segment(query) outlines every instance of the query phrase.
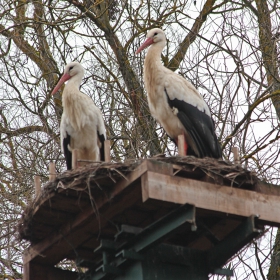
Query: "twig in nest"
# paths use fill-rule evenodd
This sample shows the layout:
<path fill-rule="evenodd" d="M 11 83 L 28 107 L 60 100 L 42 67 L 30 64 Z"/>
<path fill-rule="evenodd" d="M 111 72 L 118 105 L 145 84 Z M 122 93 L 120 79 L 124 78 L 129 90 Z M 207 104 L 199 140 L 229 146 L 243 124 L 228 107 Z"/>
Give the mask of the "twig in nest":
<path fill-rule="evenodd" d="M 56 187 L 56 189 L 60 188 L 65 189 L 69 188 L 67 187 L 60 181 L 59 181 Z"/>
<path fill-rule="evenodd" d="M 126 180 L 128 181 L 127 177 L 121 172 L 119 170 L 112 168 L 110 169 L 115 171 L 120 175 Z"/>
<path fill-rule="evenodd" d="M 174 172 L 173 175 L 174 176 L 182 170 L 184 169 L 182 168 L 178 168 L 177 171 Z"/>

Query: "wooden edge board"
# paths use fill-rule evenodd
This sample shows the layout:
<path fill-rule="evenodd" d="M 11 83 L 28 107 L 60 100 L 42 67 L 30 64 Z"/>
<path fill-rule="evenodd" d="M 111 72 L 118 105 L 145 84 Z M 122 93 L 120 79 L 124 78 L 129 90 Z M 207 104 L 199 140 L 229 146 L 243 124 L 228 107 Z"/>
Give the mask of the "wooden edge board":
<path fill-rule="evenodd" d="M 24 263 L 27 263 L 31 261 L 35 258 L 40 255 L 44 255 L 44 251 L 53 246 L 58 242 L 63 239 L 67 236 L 82 224 L 86 222 L 89 217 L 96 211 L 90 206 L 86 210 L 82 212 L 72 221 L 66 224 L 62 228 L 59 233 L 54 233 L 38 243 L 30 246 L 24 253 Z M 166 173 L 172 176 L 172 165 L 160 162 L 154 162 L 145 160 L 125 177 L 125 178 L 115 184 L 111 193 L 109 197 L 96 198 L 95 205 L 97 209 L 98 209 L 104 205 L 114 197 L 120 193 L 124 189 L 130 185 L 144 174 L 147 170 L 151 170 L 155 172 Z"/>
<path fill-rule="evenodd" d="M 189 203 L 194 205 L 199 208 L 217 211 L 246 217 L 253 215 L 257 216 L 268 224 L 278 224 L 280 227 L 280 197 L 275 195 L 270 195 L 257 192 L 213 184 L 190 179 L 169 176 L 148 171 L 148 172 L 141 177 L 142 187 L 142 196 L 143 202 L 149 199 L 156 199 L 181 204 Z"/>
<path fill-rule="evenodd" d="M 147 167 L 149 163 L 147 160 L 145 160 L 131 172 L 123 179 L 117 183 L 114 187 L 114 191 L 111 194 L 112 197 L 117 194 L 123 189 L 127 187 L 128 185 L 139 177 L 145 172 L 147 171 Z M 41 199 L 39 204 L 36 204 L 36 206 L 33 211 L 33 217 L 39 209 L 40 209 L 41 205 L 48 204 L 50 204 L 50 200 L 59 193 L 58 194 L 65 192 L 66 189 L 67 191 L 67 188 L 60 188 L 55 192 L 51 192 L 48 194 L 42 199 Z M 60 184 L 59 180 L 56 185 Z"/>

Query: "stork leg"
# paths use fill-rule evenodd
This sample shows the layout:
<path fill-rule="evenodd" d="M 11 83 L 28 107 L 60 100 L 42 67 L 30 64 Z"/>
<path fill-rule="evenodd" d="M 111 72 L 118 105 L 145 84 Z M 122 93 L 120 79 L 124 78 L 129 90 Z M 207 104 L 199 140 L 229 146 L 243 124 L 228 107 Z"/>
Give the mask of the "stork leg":
<path fill-rule="evenodd" d="M 175 142 L 178 148 L 178 153 L 180 156 L 184 156 L 187 155 L 188 147 L 188 145 L 186 141 L 186 137 L 183 133 L 182 135 L 179 135 L 175 140 Z"/>
<path fill-rule="evenodd" d="M 187 155 L 188 147 L 188 145 L 186 141 L 184 141 L 184 154 Z"/>

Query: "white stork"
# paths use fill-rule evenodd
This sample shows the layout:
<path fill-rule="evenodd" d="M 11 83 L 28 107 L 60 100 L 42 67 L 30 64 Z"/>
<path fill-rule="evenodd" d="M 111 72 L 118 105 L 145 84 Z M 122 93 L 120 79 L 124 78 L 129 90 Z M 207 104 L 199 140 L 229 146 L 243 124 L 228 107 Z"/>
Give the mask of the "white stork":
<path fill-rule="evenodd" d="M 145 86 L 148 96 L 149 107 L 152 115 L 161 125 L 174 142 L 178 145 L 178 136 L 184 133 L 186 142 L 185 145 L 185 152 L 189 155 L 193 155 L 199 157 L 209 157 L 218 158 L 222 157 L 221 149 L 214 131 L 214 127 L 209 108 L 195 87 L 181 76 L 173 72 L 162 65 L 161 58 L 161 53 L 166 44 L 166 38 L 164 33 L 160 28 L 156 28 L 149 31 L 145 42 L 140 46 L 136 52 L 138 54 L 147 47 L 150 46 L 146 55 L 144 63 L 144 80 Z"/>
<path fill-rule="evenodd" d="M 72 149 L 78 149 L 78 159 L 95 161 L 104 160 L 104 142 L 106 138 L 106 131 L 101 111 L 95 105 L 90 97 L 80 92 L 79 87 L 84 76 L 84 69 L 80 63 L 76 62 L 71 62 L 65 66 L 63 75 L 54 89 L 51 94 L 55 94 L 66 81 L 68 81 L 63 91 L 62 98 L 63 113 L 62 115 L 60 127 L 61 148 L 64 153 L 68 170 L 72 169 Z M 87 163 L 83 163 L 80 165 L 84 165 Z"/>

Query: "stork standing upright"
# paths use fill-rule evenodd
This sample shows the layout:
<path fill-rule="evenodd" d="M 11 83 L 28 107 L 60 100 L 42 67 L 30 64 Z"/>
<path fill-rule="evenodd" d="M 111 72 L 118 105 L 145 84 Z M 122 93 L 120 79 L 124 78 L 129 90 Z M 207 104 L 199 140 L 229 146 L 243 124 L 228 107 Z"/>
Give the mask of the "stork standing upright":
<path fill-rule="evenodd" d="M 222 157 L 221 149 L 214 131 L 214 127 L 209 108 L 195 87 L 189 82 L 181 76 L 173 72 L 162 65 L 161 58 L 161 54 L 166 44 L 166 37 L 163 31 L 159 27 L 149 31 L 145 42 L 136 50 L 136 55 L 149 46 L 150 46 L 146 55 L 144 63 L 144 82 L 148 97 L 148 103 L 152 115 L 161 125 L 174 142 L 178 145 L 178 136 L 183 134 L 185 137 L 185 150 L 186 154 L 201 157 L 209 157 L 218 158 Z"/>
<path fill-rule="evenodd" d="M 92 99 L 88 96 L 80 92 L 79 88 L 85 72 L 81 64 L 77 62 L 71 62 L 65 66 L 63 75 L 54 89 L 51 94 L 55 94 L 66 81 L 68 81 L 63 91 L 62 98 L 63 113 L 62 115 L 60 127 L 61 148 L 64 153 L 68 170 L 72 169 L 72 149 L 78 149 L 78 159 L 95 161 L 104 160 L 104 142 L 106 138 L 106 131 L 101 111 L 95 105 Z M 83 162 L 79 165 L 86 165 Z"/>

